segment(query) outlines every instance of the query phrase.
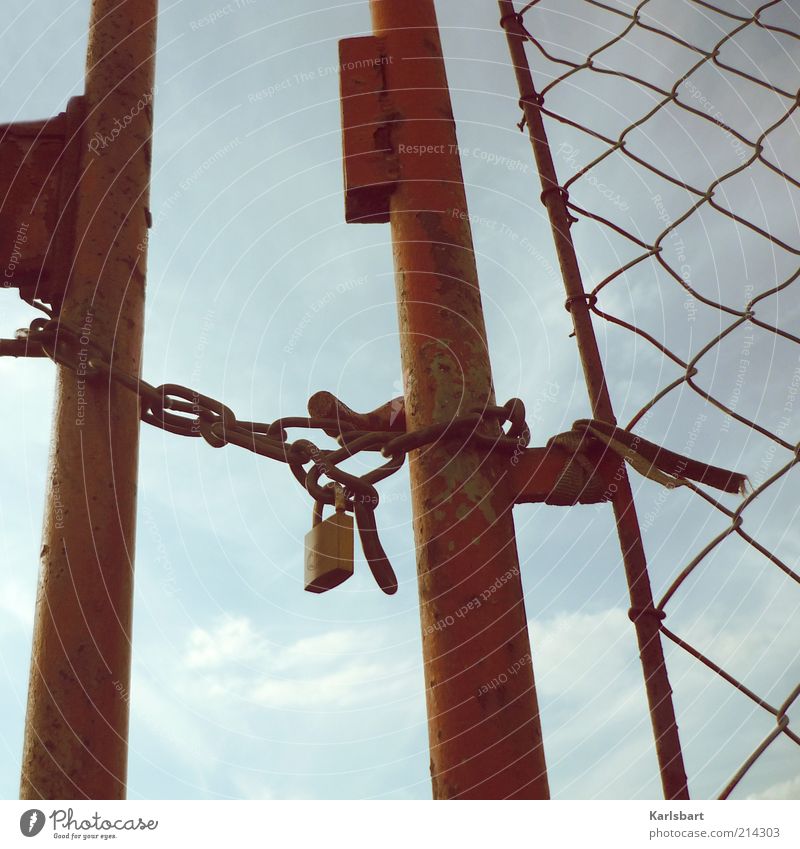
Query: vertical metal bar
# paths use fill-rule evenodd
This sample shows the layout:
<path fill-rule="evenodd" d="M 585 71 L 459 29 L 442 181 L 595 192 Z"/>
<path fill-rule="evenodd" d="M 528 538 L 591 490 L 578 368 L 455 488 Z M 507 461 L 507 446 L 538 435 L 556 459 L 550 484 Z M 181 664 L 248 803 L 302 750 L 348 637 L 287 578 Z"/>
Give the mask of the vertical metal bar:
<path fill-rule="evenodd" d="M 45 514 L 22 769 L 21 798 L 124 798 L 126 788 L 128 716 L 139 412 L 137 396 L 106 378 L 89 376 L 79 367 L 78 373 L 59 367 L 47 505 Z M 140 372 L 146 256 L 157 0 L 93 0 L 87 61 L 81 176 L 76 196 L 76 253 L 69 274 L 61 318 L 82 331 L 83 338 L 111 353 L 115 364 L 134 375 Z"/>
<path fill-rule="evenodd" d="M 410 466 L 434 798 L 547 798 L 549 793 L 510 499 L 501 483 L 505 473 L 502 462 L 481 451 L 447 442 L 412 452 Z M 400 179 L 392 198 L 390 217 L 393 242 L 407 421 L 410 430 L 448 420 L 470 408 L 494 403 L 485 327 L 453 116 L 433 0 L 370 0 L 375 34 L 384 40 L 386 84 L 392 107 L 391 145 L 399 161 Z"/>
<path fill-rule="evenodd" d="M 531 141 L 543 188 L 543 201 L 547 208 L 594 417 L 610 423 L 616 423 L 588 303 L 570 230 L 570 217 L 565 198 L 560 189 L 525 49 L 525 38 L 512 0 L 499 0 L 499 6 Z M 664 795 L 668 799 L 689 799 L 687 781 L 669 681 L 659 631 L 659 617 L 655 609 L 641 534 L 628 476 L 623 464 L 615 480 L 617 487 L 613 504 L 631 602 L 631 615 L 636 631 L 655 740 L 655 744 Z"/>

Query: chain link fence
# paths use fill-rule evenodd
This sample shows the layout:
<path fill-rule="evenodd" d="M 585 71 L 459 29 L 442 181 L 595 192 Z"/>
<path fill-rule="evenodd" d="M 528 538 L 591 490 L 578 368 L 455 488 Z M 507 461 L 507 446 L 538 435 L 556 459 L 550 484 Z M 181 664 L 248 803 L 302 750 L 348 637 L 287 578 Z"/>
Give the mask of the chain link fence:
<path fill-rule="evenodd" d="M 794 529 L 800 500 L 797 466 L 800 447 L 799 199 L 800 10 L 795 3 L 687 0 L 619 2 L 540 0 L 517 8 L 514 25 L 524 38 L 537 92 L 522 92 L 522 103 L 534 101 L 544 118 L 562 196 L 573 219 L 571 229 L 617 415 L 627 429 L 701 460 L 718 462 L 748 474 L 752 488 L 744 498 L 717 496 L 692 483 L 669 493 L 637 479 L 636 502 L 667 653 L 690 785 L 712 764 L 717 775 L 721 763 L 731 778 L 717 790 L 719 798 L 747 794 L 746 775 L 774 756 L 785 774 L 800 770 L 800 738 L 789 726 L 789 713 L 800 697 L 798 665 L 799 541 Z M 709 751 L 709 730 L 724 743 Z"/>

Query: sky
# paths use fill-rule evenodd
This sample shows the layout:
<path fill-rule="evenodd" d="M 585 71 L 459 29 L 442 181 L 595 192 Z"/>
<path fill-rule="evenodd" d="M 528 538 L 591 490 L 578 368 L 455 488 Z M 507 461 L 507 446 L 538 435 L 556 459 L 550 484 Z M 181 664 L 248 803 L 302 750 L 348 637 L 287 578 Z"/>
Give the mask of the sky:
<path fill-rule="evenodd" d="M 400 584 L 397 596 L 383 596 L 358 553 L 354 578 L 322 597 L 303 592 L 303 538 L 311 523 L 311 503 L 285 467 L 231 446 L 223 450 L 142 426 L 132 676 L 129 798 L 430 799 L 424 684 L 407 468 L 380 485 L 379 529 Z M 144 376 L 150 383 L 179 382 L 223 401 L 246 421 L 304 414 L 310 394 L 328 389 L 356 409 L 372 409 L 402 390 L 389 227 L 344 224 L 337 60 L 337 40 L 370 33 L 368 2 L 161 2 L 159 21 Z M 498 399 L 523 398 L 536 446 L 590 413 L 529 142 L 518 129 L 518 94 L 494 0 L 439 0 L 437 5 L 457 125 Z M 660 787 L 617 538 L 608 504 L 570 508 L 521 505 L 515 517 L 551 788 L 555 798 L 658 798 Z M 53 367 L 47 360 L 0 361 L 3 496 L 0 501 L 0 798 L 17 796 L 52 401 Z M 713 551 L 670 604 L 668 625 L 773 704 L 780 704 L 799 680 L 800 588 L 738 537 L 730 537 Z M 89 3 L 66 0 L 8 0 L 0 41 L 0 123 L 56 115 L 82 88 Z M 771 717 L 682 651 L 665 644 L 691 794 L 712 799 L 774 725 Z M 687 221 L 666 247 L 704 297 L 738 307 L 797 268 L 797 257 L 747 233 L 719 214 L 704 212 Z M 798 345 L 744 324 L 699 364 L 701 386 L 767 428 L 777 429 L 798 378 Z M 636 431 L 679 452 L 745 472 L 758 485 L 790 456 L 683 387 L 658 405 Z M 697 354 L 728 320 L 693 298 L 650 261 L 608 285 L 600 295 L 600 307 L 665 340 L 684 358 Z M 687 490 L 665 491 L 631 473 L 656 597 L 725 525 L 721 515 Z M 689 205 L 685 194 L 617 155 L 572 188 L 572 199 L 650 240 Z M 742 159 L 728 135 L 676 109 L 631 134 L 630 147 L 661 167 L 704 186 Z M 595 324 L 618 418 L 625 423 L 681 370 L 639 337 L 596 319 Z M 648 110 L 653 97 L 619 78 L 583 71 L 547 102 L 601 132 L 614 136 Z M 620 31 L 622 20 L 581 0 L 544 0 L 528 19 L 550 51 L 574 60 Z M 779 98 L 714 69 L 692 76 L 688 98 L 755 138 L 786 107 Z M 725 186 L 724 200 L 797 246 L 795 189 L 755 165 Z M 796 569 L 800 472 L 794 469 L 746 510 L 748 532 Z M 733 794 L 738 798 L 800 798 L 800 750 L 783 736 L 772 745 Z M 800 42 L 758 30 L 725 58 L 797 91 Z M 669 88 L 690 65 L 686 49 L 641 34 L 607 58 Z M 594 286 L 633 255 L 627 242 L 585 218 L 572 229 L 587 287 Z M 651 0 L 651 19 L 707 47 L 731 21 L 689 0 Z M 599 153 L 599 143 L 568 126 L 547 124 L 560 178 L 565 181 Z M 791 288 L 762 302 L 760 316 L 797 333 L 797 303 Z M 796 117 L 771 138 L 770 156 L 797 178 Z M 8 337 L 34 315 L 8 290 L 0 300 L 0 335 Z M 797 5 L 786 2 L 764 16 L 800 32 Z M 529 49 L 539 85 L 561 71 Z M 797 404 L 780 430 L 788 442 L 800 441 Z M 730 11 L 754 10 L 757 3 L 719 0 Z"/>

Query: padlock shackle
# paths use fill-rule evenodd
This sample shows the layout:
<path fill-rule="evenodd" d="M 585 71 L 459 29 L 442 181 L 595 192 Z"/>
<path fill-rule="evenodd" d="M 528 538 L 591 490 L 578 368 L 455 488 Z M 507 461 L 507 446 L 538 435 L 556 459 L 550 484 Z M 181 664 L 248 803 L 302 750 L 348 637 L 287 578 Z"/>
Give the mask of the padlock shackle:
<path fill-rule="evenodd" d="M 350 454 L 344 448 L 338 451 L 326 452 L 326 463 L 315 461 L 306 476 L 304 487 L 314 499 L 329 504 L 334 504 L 335 499 L 333 491 L 329 484 L 321 486 L 318 479 L 324 474 L 337 484 L 343 486 L 354 495 L 371 500 L 376 507 L 379 502 L 379 495 L 376 489 L 366 479 L 345 472 L 334 464 L 343 458 L 338 454 Z M 386 471 L 389 475 L 393 469 L 394 459 L 380 468 L 376 472 Z"/>
<path fill-rule="evenodd" d="M 348 502 L 345 487 L 340 484 L 336 483 L 334 485 L 334 506 L 337 513 L 345 512 L 348 506 Z"/>
<path fill-rule="evenodd" d="M 315 464 L 309 470 L 305 475 L 304 486 L 316 503 L 333 505 L 335 498 L 332 488 L 328 485 L 322 486 L 318 483 L 319 479 L 323 473 L 323 469 Z"/>

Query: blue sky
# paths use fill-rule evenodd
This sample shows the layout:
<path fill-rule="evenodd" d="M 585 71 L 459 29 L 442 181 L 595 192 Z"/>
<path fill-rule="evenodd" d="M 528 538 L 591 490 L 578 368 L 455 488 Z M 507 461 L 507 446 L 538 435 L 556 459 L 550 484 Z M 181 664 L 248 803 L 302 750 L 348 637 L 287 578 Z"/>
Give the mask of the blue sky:
<path fill-rule="evenodd" d="M 302 592 L 303 537 L 311 523 L 311 503 L 285 467 L 232 447 L 221 450 L 142 426 L 129 777 L 131 798 L 429 798 L 428 754 L 413 543 L 406 469 L 381 485 L 378 527 L 401 584 L 396 597 L 381 595 L 360 559 L 353 580 L 323 597 Z M 399 393 L 401 375 L 388 226 L 344 224 L 336 41 L 370 32 L 368 3 L 210 2 L 162 2 L 160 9 L 144 377 L 153 384 L 176 381 L 223 400 L 244 420 L 302 414 L 312 393 L 328 389 L 357 409 L 370 409 Z M 524 398 L 536 445 L 588 414 L 588 403 L 527 138 L 516 129 L 518 96 L 493 0 L 442 0 L 437 4 L 459 133 L 498 399 Z M 515 513 L 552 790 L 560 798 L 655 798 L 660 788 L 611 509 L 523 505 Z M 50 362 L 0 360 L 3 496 L 0 500 L 0 754 L 0 797 L 16 797 L 53 387 Z M 757 553 L 731 538 L 708 558 L 670 608 L 670 626 L 773 702 L 780 703 L 798 680 L 799 589 Z M 88 2 L 10 0 L 2 33 L 0 122 L 55 115 L 82 88 Z M 686 655 L 666 646 L 693 796 L 713 797 L 771 728 L 770 718 Z M 694 286 L 729 303 L 744 304 L 748 285 L 762 291 L 792 260 L 711 216 L 681 229 Z M 681 452 L 700 415 L 692 454 L 758 476 L 770 444 L 684 390 L 658 406 L 639 431 Z M 725 524 L 695 496 L 635 479 L 656 595 Z M 697 304 L 690 321 L 684 292 L 649 265 L 604 290 L 602 306 L 669 340 L 682 355 L 698 351 L 719 327 L 719 312 Z M 597 327 L 618 417 L 625 422 L 679 370 L 634 336 L 601 323 Z M 737 157 L 728 140 L 673 114 L 634 140 L 647 155 L 701 182 Z M 737 409 L 775 429 L 798 359 L 796 347 L 758 332 L 749 369 L 738 385 Z M 629 229 L 651 236 L 659 230 L 658 194 L 672 219 L 688 204 L 670 186 L 615 160 L 598 177 L 621 197 L 613 212 Z M 796 469 L 747 509 L 751 532 L 792 565 L 800 555 L 796 526 L 800 480 Z M 602 79 L 583 79 L 553 100 L 611 134 L 640 116 L 647 98 Z M 577 0 L 538 20 L 544 38 L 568 56 L 608 39 L 608 19 Z M 717 112 L 751 131 L 774 121 L 775 99 L 710 74 L 695 83 Z M 800 757 L 795 746 L 781 738 L 748 776 L 736 794 L 800 799 Z M 797 233 L 795 200 L 760 173 L 727 193 L 782 233 Z M 588 286 L 627 259 L 630 248 L 587 221 L 573 230 Z M 762 33 L 740 56 L 797 89 L 800 55 L 792 42 L 772 42 Z M 671 85 L 686 62 L 680 48 L 641 43 L 619 57 Z M 693 6 L 652 0 L 653 14 L 701 40 L 712 38 L 723 22 Z M 742 339 L 734 335 L 703 366 L 704 387 L 731 398 Z M 593 141 L 555 125 L 551 139 L 563 180 L 593 156 Z M 0 301 L 0 333 L 6 337 L 33 317 L 8 291 Z M 777 321 L 798 327 L 792 289 L 764 305 Z M 798 129 L 792 122 L 775 142 L 777 156 L 787 158 Z M 606 203 L 585 180 L 572 193 L 585 206 Z M 800 440 L 800 418 L 795 413 L 784 438 Z M 540 81 L 549 70 L 535 59 Z M 728 0 L 730 9 L 757 6 Z"/>

